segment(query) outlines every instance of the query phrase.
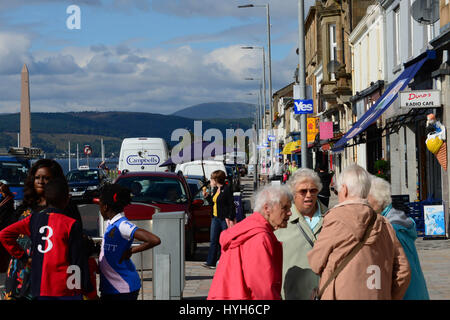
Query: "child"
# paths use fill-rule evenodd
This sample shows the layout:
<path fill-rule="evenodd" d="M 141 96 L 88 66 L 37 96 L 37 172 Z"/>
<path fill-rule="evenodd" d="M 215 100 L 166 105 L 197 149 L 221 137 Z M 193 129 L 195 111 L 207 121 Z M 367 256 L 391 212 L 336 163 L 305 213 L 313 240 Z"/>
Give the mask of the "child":
<path fill-rule="evenodd" d="M 131 255 L 151 248 L 160 244 L 161 240 L 157 236 L 130 223 L 123 213 L 123 209 L 131 202 L 131 196 L 129 190 L 117 184 L 113 184 L 104 186 L 101 191 L 99 202 L 100 210 L 102 216 L 105 220 L 109 220 L 103 239 L 102 246 L 99 258 L 100 276 L 100 291 L 102 300 L 137 300 L 138 294 L 141 286 L 139 276 L 133 263 L 130 259 Z M 134 238 L 143 242 L 140 246 L 131 247 Z"/>
<path fill-rule="evenodd" d="M 69 194 L 67 182 L 63 179 L 57 178 L 49 181 L 44 187 L 44 194 L 48 207 L 42 211 L 36 212 L 26 218 L 11 225 L 0 232 L 0 241 L 10 254 L 31 266 L 31 289 L 33 297 L 43 300 L 48 299 L 75 300 L 81 299 L 82 290 L 91 291 L 92 289 L 89 281 L 88 266 L 86 256 L 82 248 L 82 229 L 79 221 L 65 215 L 63 211 L 69 201 Z M 16 240 L 21 233 L 31 238 L 31 257 L 29 257 Z"/>

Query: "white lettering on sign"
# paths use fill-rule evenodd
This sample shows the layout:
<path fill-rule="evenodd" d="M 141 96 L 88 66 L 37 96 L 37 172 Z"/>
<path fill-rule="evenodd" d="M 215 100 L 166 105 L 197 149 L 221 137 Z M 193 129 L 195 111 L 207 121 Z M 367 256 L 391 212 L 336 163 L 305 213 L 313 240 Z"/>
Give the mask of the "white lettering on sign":
<path fill-rule="evenodd" d="M 140 157 L 137 155 L 131 155 L 126 158 L 127 165 L 156 165 L 160 163 L 160 158 L 156 155 L 150 155 L 145 158 Z"/>
<path fill-rule="evenodd" d="M 296 112 L 294 113 L 312 113 L 313 111 L 313 105 L 312 100 L 296 100 L 294 101 Z"/>

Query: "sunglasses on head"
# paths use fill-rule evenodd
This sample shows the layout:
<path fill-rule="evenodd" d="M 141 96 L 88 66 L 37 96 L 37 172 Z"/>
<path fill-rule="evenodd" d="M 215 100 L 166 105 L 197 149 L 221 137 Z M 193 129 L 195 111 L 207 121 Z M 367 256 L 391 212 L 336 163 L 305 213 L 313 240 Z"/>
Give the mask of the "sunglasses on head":
<path fill-rule="evenodd" d="M 305 196 L 308 192 L 312 195 L 316 195 L 319 191 L 317 188 L 314 188 L 310 189 L 301 189 L 296 192 L 302 196 Z"/>

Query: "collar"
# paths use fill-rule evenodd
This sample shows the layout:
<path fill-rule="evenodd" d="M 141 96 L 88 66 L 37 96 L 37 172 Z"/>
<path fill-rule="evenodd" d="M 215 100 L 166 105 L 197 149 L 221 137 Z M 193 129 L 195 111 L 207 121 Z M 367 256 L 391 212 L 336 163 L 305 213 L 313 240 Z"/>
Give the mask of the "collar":
<path fill-rule="evenodd" d="M 110 218 L 109 224 L 113 224 L 114 223 L 125 216 L 123 212 L 116 214 L 111 220 Z"/>
<path fill-rule="evenodd" d="M 297 222 L 300 218 L 301 217 L 306 221 L 304 217 L 298 210 L 294 202 L 292 202 L 291 211 L 292 213 L 289 220 L 290 223 L 297 223 Z M 319 217 L 324 216 L 321 211 L 321 209 L 319 201 L 317 201 L 317 209 L 314 214 L 313 217 Z"/>
<path fill-rule="evenodd" d="M 368 199 L 355 199 L 353 200 L 347 200 L 334 206 L 334 208 L 340 207 L 342 206 L 356 204 L 369 206 L 371 208 L 367 200 Z"/>
<path fill-rule="evenodd" d="M 390 211 L 392 208 L 392 204 L 389 204 L 381 213 L 382 216 L 385 217 L 386 217 L 386 216 Z"/>

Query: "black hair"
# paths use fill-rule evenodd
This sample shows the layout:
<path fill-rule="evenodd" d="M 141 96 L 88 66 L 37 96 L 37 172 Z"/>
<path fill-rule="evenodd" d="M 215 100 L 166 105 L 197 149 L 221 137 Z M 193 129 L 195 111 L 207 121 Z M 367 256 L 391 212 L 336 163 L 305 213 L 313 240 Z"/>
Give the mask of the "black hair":
<path fill-rule="evenodd" d="M 32 165 L 24 184 L 24 191 L 23 204 L 25 207 L 29 207 L 33 208 L 36 207 L 39 200 L 39 197 L 35 190 L 34 185 L 34 178 L 37 171 L 41 168 L 48 168 L 51 174 L 51 178 L 60 178 L 65 180 L 64 172 L 58 162 L 54 160 L 50 159 L 40 159 Z"/>
<path fill-rule="evenodd" d="M 67 200 L 69 199 L 69 190 L 68 185 L 66 180 L 61 178 L 54 178 L 49 181 L 44 187 L 44 195 L 48 206 L 64 209 L 67 204 Z"/>
<path fill-rule="evenodd" d="M 113 211 L 117 213 L 122 212 L 127 205 L 131 203 L 131 193 L 129 189 L 122 186 L 118 184 L 105 184 L 100 191 L 100 201 L 105 204 Z"/>

